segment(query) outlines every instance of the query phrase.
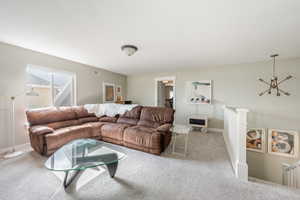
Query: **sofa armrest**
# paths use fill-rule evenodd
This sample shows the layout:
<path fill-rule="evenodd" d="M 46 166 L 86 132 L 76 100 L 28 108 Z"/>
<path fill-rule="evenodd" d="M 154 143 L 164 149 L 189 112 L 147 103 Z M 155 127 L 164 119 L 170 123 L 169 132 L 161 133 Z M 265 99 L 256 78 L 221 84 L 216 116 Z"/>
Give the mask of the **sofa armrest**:
<path fill-rule="evenodd" d="M 167 124 L 169 123 L 165 124 L 164 124 L 156 128 L 157 131 L 160 132 L 169 132 L 171 127 L 172 127 L 172 124 Z"/>
<path fill-rule="evenodd" d="M 33 134 L 39 135 L 43 135 L 51 133 L 55 132 L 54 131 L 54 129 L 47 126 L 36 125 L 38 126 L 33 126 L 29 128 L 29 131 Z"/>

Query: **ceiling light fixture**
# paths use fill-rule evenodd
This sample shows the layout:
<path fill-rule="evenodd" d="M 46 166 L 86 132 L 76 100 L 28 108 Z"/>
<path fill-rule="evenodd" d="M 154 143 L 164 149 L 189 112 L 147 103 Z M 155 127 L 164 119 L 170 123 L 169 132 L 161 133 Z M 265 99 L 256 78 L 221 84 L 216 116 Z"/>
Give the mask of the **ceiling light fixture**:
<path fill-rule="evenodd" d="M 273 75 L 270 82 L 268 82 L 264 80 L 261 78 L 257 79 L 261 82 L 268 85 L 269 87 L 268 89 L 260 93 L 259 92 L 259 96 L 261 96 L 267 93 L 270 94 L 272 94 L 272 90 L 276 90 L 276 94 L 277 96 L 281 96 L 281 92 L 282 93 L 287 96 L 290 96 L 290 93 L 283 90 L 279 88 L 279 85 L 284 82 L 292 78 L 294 78 L 290 75 L 283 79 L 279 81 L 278 77 L 276 76 L 275 69 L 275 58 L 280 55 L 276 54 L 274 54 L 269 57 L 273 58 Z"/>
<path fill-rule="evenodd" d="M 121 48 L 122 51 L 125 52 L 126 55 L 131 56 L 136 53 L 136 52 L 138 49 L 136 46 L 132 45 L 123 45 Z"/>

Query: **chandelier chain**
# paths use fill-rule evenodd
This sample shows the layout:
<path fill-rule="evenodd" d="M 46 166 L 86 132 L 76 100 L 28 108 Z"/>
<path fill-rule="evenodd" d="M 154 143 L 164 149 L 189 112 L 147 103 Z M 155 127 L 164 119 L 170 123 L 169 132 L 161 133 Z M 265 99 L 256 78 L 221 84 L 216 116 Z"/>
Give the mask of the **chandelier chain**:
<path fill-rule="evenodd" d="M 275 77 L 275 55 L 273 58 L 273 77 Z"/>

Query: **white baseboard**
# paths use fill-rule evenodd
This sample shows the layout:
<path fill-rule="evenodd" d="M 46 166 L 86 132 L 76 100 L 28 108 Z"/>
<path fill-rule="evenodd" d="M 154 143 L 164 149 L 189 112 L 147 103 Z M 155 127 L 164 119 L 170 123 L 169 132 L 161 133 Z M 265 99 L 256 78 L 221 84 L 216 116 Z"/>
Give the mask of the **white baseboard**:
<path fill-rule="evenodd" d="M 208 128 L 208 131 L 214 132 L 223 133 L 224 129 L 214 128 Z"/>
<path fill-rule="evenodd" d="M 240 162 L 238 161 L 234 164 L 236 165 L 235 170 L 236 168 L 235 173 L 236 177 L 240 179 L 241 180 L 248 181 L 248 164 L 246 163 Z"/>
<path fill-rule="evenodd" d="M 15 150 L 19 151 L 31 149 L 30 143 L 26 143 L 24 144 L 16 145 L 15 148 Z M 11 151 L 12 149 L 12 147 L 8 147 L 6 148 L 0 149 L 0 154 L 3 154 Z"/>
<path fill-rule="evenodd" d="M 273 182 L 268 181 L 254 177 L 249 176 L 248 180 L 254 182 L 265 184 L 277 186 L 282 186 L 284 185 Z"/>

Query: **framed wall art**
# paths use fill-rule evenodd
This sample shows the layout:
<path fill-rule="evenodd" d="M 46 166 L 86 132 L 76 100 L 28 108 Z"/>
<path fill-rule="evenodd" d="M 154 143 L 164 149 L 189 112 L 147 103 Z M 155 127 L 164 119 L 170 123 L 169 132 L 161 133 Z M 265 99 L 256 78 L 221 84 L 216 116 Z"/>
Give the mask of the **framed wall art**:
<path fill-rule="evenodd" d="M 116 85 L 115 90 L 116 88 L 116 101 L 122 101 L 123 100 L 122 97 L 122 86 L 120 85 Z"/>
<path fill-rule="evenodd" d="M 246 144 L 247 150 L 252 151 L 263 153 L 265 153 L 266 139 L 266 133 L 265 129 L 261 128 L 252 128 L 254 129 L 249 129 L 247 132 L 246 140 Z"/>
<path fill-rule="evenodd" d="M 212 81 L 210 80 L 205 80 L 201 81 L 187 81 L 186 84 L 186 93 L 187 103 L 192 104 L 211 104 L 212 100 Z"/>
<path fill-rule="evenodd" d="M 115 101 L 115 85 L 111 83 L 108 83 L 104 82 L 103 85 L 103 102 L 105 103 L 109 103 L 109 102 L 111 103 Z"/>
<path fill-rule="evenodd" d="M 295 158 L 298 156 L 299 148 L 299 133 L 296 131 L 281 130 L 275 129 L 269 129 L 268 132 L 268 153 L 275 155 L 288 157 Z"/>

